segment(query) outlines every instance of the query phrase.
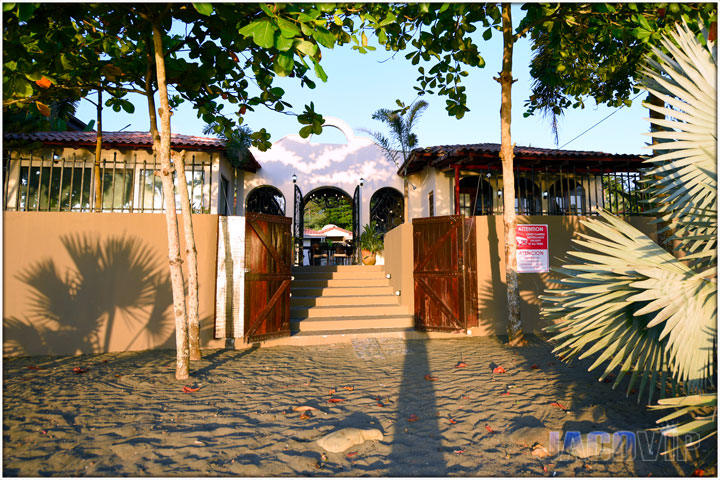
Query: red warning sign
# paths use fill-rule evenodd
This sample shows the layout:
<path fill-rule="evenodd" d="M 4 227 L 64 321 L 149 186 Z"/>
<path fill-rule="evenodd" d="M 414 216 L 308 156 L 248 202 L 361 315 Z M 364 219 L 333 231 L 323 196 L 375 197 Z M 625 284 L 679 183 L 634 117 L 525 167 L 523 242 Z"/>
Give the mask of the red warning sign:
<path fill-rule="evenodd" d="M 541 273 L 549 271 L 548 232 L 548 225 L 532 225 L 524 224 L 522 225 L 517 225 L 516 231 L 517 247 L 517 261 L 518 273 Z"/>

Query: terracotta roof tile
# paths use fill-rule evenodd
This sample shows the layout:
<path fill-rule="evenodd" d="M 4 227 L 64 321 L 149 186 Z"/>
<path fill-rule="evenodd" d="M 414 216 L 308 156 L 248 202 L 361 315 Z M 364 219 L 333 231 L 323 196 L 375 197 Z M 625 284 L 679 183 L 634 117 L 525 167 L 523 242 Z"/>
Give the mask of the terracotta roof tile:
<path fill-rule="evenodd" d="M 470 144 L 442 145 L 416 149 L 411 152 L 407 168 L 409 173 L 420 170 L 425 166 L 429 165 L 439 168 L 445 167 L 452 163 L 467 163 L 472 158 L 471 162 L 488 164 L 499 161 L 500 144 L 492 143 L 481 143 L 477 144 Z M 538 161 L 551 162 L 565 162 L 572 161 L 581 162 L 608 161 L 616 164 L 639 163 L 643 161 L 641 155 L 625 154 L 616 154 L 594 151 L 587 151 L 552 149 L 520 146 L 515 146 L 514 153 L 516 160 L 528 162 Z M 402 172 L 404 166 L 399 169 L 398 173 Z"/>
<path fill-rule="evenodd" d="M 66 131 L 64 132 L 5 133 L 3 137 L 7 140 L 23 140 L 53 144 L 96 145 L 96 132 Z M 109 146 L 125 146 L 152 147 L 152 139 L 149 132 L 103 132 L 103 144 Z M 225 143 L 222 139 L 178 134 L 173 134 L 171 140 L 172 145 L 176 147 L 211 149 L 220 149 L 224 148 Z"/>
<path fill-rule="evenodd" d="M 4 141 L 38 142 L 48 145 L 83 146 L 96 146 L 96 132 L 72 131 L 60 132 L 7 133 L 3 135 Z M 103 132 L 103 148 L 152 148 L 152 138 L 149 132 Z M 175 148 L 181 148 L 199 150 L 225 150 L 225 141 L 219 138 L 205 137 L 177 134 L 171 134 L 171 145 Z M 254 172 L 261 167 L 252 154 L 248 151 L 248 158 L 240 168 L 249 171 Z"/>

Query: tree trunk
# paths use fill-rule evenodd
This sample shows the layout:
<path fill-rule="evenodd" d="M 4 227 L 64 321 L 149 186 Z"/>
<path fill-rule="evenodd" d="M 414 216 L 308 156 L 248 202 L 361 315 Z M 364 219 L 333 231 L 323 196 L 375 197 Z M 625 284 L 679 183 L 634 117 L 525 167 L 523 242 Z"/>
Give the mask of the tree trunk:
<path fill-rule="evenodd" d="M 95 184 L 95 211 L 99 212 L 102 211 L 102 199 L 101 176 L 100 163 L 101 165 L 102 135 L 102 90 L 98 88 L 97 119 L 96 147 L 95 154 L 94 170 Z"/>
<path fill-rule="evenodd" d="M 162 182 L 168 239 L 169 263 L 170 267 L 176 332 L 176 348 L 177 352 L 176 379 L 185 381 L 189 376 L 189 360 L 187 322 L 186 313 L 183 274 L 181 266 L 182 260 L 180 254 L 178 226 L 174 192 L 173 171 L 170 160 L 170 113 L 165 73 L 164 52 L 162 41 L 162 34 L 156 19 L 152 26 L 156 72 L 160 103 L 161 130 L 158 136 L 152 91 L 148 92 L 149 109 L 151 121 L 150 126 L 153 137 L 153 147 L 156 154 L 160 159 L 161 167 L 160 174 Z"/>
<path fill-rule="evenodd" d="M 516 249 L 516 227 L 514 174 L 513 170 L 514 148 L 511 137 L 511 93 L 513 81 L 512 74 L 512 60 L 514 41 L 512 30 L 511 4 L 503 3 L 502 10 L 503 51 L 502 69 L 499 79 L 501 86 L 501 106 L 500 110 L 501 124 L 501 145 L 500 156 L 502 163 L 503 187 L 503 212 L 505 247 L 507 298 L 508 306 L 508 329 L 509 345 L 514 346 L 521 346 L 527 343 L 524 337 L 520 317 L 520 303 L 518 281 Z"/>
<path fill-rule="evenodd" d="M 199 341 L 199 324 L 198 273 L 197 250 L 195 242 L 191 208 L 186 180 L 185 167 L 185 150 L 174 163 L 177 175 L 178 188 L 179 190 L 186 251 L 188 285 L 187 302 L 188 334 L 190 360 L 201 360 Z"/>

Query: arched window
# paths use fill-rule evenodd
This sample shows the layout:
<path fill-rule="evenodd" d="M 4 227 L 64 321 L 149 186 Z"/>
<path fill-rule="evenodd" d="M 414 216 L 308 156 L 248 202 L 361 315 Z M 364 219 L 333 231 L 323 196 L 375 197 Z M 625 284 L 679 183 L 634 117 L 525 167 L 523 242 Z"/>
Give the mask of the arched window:
<path fill-rule="evenodd" d="M 515 201 L 516 213 L 520 215 L 531 215 L 542 214 L 542 208 L 541 191 L 530 179 L 522 177 L 516 177 L 515 182 Z"/>
<path fill-rule="evenodd" d="M 273 215 L 284 216 L 285 212 L 285 199 L 283 195 L 277 188 L 270 186 L 260 186 L 251 191 L 247 198 L 246 211 L 250 212 L 263 213 Z"/>
<path fill-rule="evenodd" d="M 492 209 L 493 191 L 489 182 L 479 176 L 469 176 L 460 180 L 459 185 L 459 200 L 461 213 L 465 216 L 488 215 L 492 214 Z"/>
<path fill-rule="evenodd" d="M 585 192 L 582 186 L 573 180 L 567 179 L 561 179 L 556 182 L 548 189 L 549 213 L 554 215 L 575 214 L 585 214 Z"/>
<path fill-rule="evenodd" d="M 385 187 L 375 191 L 370 200 L 370 221 L 376 223 L 377 229 L 382 235 L 404 222 L 404 200 L 402 194 L 396 189 L 389 187 Z"/>

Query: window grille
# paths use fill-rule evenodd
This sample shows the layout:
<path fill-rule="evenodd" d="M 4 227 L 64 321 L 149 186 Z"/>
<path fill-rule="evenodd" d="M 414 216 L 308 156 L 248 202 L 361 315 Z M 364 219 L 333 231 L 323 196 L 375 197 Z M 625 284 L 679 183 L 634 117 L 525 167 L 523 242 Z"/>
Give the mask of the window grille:
<path fill-rule="evenodd" d="M 106 212 L 160 213 L 164 211 L 161 177 L 156 173 L 161 166 L 159 161 L 139 161 L 135 158 L 119 160 L 116 153 L 111 159 L 105 158 L 99 164 L 97 179 L 94 159 L 72 157 L 54 158 L 32 156 L 12 158 L 8 155 L 3 163 L 3 208 L 7 211 L 58 211 L 87 212 L 96 211 L 96 185 L 98 181 L 101 194 L 100 210 Z M 213 205 L 213 173 L 218 174 L 212 156 L 200 161 L 193 154 L 186 163 L 186 183 L 193 213 L 210 213 Z M 180 196 L 176 189 L 176 205 L 180 212 Z M 177 189 L 177 181 L 174 174 L 175 185 Z"/>

